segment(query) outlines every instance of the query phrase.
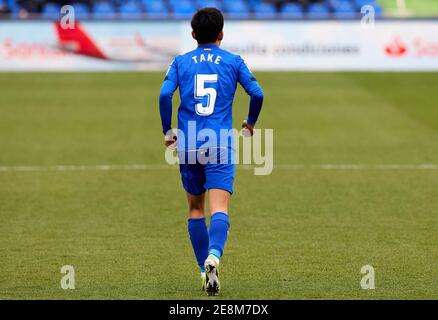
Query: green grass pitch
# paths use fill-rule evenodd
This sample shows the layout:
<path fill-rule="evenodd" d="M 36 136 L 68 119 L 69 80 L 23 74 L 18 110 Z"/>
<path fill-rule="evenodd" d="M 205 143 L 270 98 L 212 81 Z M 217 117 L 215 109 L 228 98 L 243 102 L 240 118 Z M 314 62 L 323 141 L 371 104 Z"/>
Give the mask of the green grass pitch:
<path fill-rule="evenodd" d="M 270 176 L 254 176 L 253 171 L 237 169 L 235 189 L 230 210 L 231 228 L 221 267 L 222 299 L 438 299 L 438 108 L 437 73 L 258 73 L 256 75 L 267 96 L 258 127 L 274 129 L 276 167 Z M 0 76 L 0 299 L 208 299 L 199 289 L 199 274 L 186 230 L 186 204 L 177 169 L 165 166 L 157 99 L 163 73 L 6 74 Z M 149 170 L 119 170 L 52 171 L 43 169 L 55 165 L 103 165 L 148 164 Z M 247 113 L 249 99 L 239 88 L 234 106 L 234 122 L 237 129 Z M 362 290 L 360 268 L 368 263 L 375 268 L 376 290 Z M 62 265 L 74 265 L 76 290 L 63 290 L 60 286 Z M 337 167 L 326 169 L 325 164 L 362 165 L 356 169 Z M 37 166 L 37 171 L 12 171 L 18 166 Z M 431 163 L 429 169 L 416 166 Z"/>
<path fill-rule="evenodd" d="M 408 14 L 415 16 L 425 16 L 432 17 L 438 15 L 438 2 L 435 0 L 404 0 L 404 4 Z M 399 13 L 399 8 L 399 1 L 395 0 L 378 0 L 378 3 L 382 5 L 386 13 L 393 14 Z"/>

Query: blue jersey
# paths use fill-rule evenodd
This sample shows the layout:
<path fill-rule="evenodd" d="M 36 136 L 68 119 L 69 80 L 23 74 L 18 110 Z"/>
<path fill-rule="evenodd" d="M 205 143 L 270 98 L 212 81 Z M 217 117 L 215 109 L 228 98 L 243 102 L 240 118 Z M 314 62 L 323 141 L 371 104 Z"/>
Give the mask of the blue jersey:
<path fill-rule="evenodd" d="M 241 57 L 221 49 L 214 45 L 201 45 L 194 50 L 175 58 L 168 69 L 160 94 L 160 110 L 164 134 L 171 128 L 172 98 L 174 91 L 179 87 L 181 104 L 178 109 L 178 132 L 184 133 L 184 139 L 178 138 L 178 151 L 197 149 L 201 147 L 222 146 L 232 147 L 232 138 L 223 139 L 224 135 L 232 129 L 232 105 L 238 82 L 251 97 L 250 110 L 248 117 L 248 123 L 255 124 L 261 108 L 263 99 L 263 93 L 254 76 Z M 211 133 L 215 133 L 217 139 L 211 139 Z"/>

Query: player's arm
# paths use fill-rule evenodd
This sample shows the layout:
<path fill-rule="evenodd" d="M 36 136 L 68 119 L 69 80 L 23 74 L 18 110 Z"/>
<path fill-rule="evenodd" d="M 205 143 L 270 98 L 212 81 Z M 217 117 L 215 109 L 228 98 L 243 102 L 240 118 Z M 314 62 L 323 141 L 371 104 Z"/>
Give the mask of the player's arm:
<path fill-rule="evenodd" d="M 162 125 L 163 134 L 165 135 L 165 145 L 168 147 L 176 141 L 176 136 L 171 132 L 172 108 L 172 97 L 178 86 L 178 82 L 177 63 L 175 58 L 169 67 L 167 72 L 163 83 L 161 89 L 159 97 L 159 106 Z"/>
<path fill-rule="evenodd" d="M 254 128 L 262 108 L 264 96 L 262 89 L 258 83 L 256 79 L 245 63 L 241 57 L 238 57 L 238 68 L 239 75 L 238 80 L 247 93 L 250 97 L 249 113 L 247 119 L 242 122 L 242 127 L 247 129 L 252 136 L 254 132 Z"/>

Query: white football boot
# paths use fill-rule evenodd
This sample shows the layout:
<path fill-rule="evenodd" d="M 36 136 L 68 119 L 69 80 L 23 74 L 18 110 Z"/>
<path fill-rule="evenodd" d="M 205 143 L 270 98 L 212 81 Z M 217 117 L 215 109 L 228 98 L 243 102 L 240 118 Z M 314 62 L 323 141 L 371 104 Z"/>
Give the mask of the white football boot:
<path fill-rule="evenodd" d="M 209 297 L 210 296 L 215 296 L 219 295 L 220 288 L 218 268 L 219 264 L 219 259 L 212 255 L 209 255 L 206 260 L 204 266 L 205 266 L 206 276 L 206 291 Z"/>
<path fill-rule="evenodd" d="M 206 291 L 206 274 L 205 272 L 201 272 L 201 291 Z"/>

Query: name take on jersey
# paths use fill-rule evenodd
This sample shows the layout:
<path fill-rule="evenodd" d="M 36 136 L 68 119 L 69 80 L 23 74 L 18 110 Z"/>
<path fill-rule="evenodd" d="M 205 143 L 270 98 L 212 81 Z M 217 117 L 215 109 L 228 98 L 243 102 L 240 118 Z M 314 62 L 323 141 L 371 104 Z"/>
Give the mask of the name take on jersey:
<path fill-rule="evenodd" d="M 208 62 L 213 63 L 218 65 L 220 62 L 222 58 L 220 55 L 216 55 L 212 53 L 208 53 L 206 56 L 204 53 L 202 53 L 198 56 L 192 56 L 192 60 L 197 64 L 197 63 Z"/>

